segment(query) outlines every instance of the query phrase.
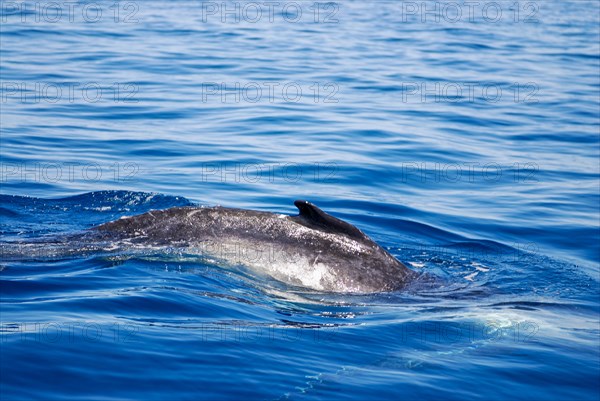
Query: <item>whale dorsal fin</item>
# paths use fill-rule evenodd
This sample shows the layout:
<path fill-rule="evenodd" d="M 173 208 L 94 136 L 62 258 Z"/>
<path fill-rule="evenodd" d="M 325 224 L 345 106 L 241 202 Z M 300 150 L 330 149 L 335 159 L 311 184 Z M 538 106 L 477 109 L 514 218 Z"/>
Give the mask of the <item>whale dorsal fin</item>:
<path fill-rule="evenodd" d="M 305 225 L 327 232 L 344 234 L 361 241 L 369 238 L 357 228 L 350 224 L 344 221 L 334 217 L 326 213 L 310 202 L 303 200 L 297 200 L 293 203 L 299 210 L 300 213 L 298 217 L 302 220 Z"/>

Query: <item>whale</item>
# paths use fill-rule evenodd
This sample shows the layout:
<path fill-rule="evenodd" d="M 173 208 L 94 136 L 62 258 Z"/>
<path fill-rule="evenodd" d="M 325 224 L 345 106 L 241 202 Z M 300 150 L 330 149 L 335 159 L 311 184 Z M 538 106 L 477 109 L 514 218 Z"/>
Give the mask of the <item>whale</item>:
<path fill-rule="evenodd" d="M 326 213 L 314 204 L 304 200 L 297 200 L 293 203 L 299 210 L 299 215 L 288 215 L 261 211 L 221 207 L 187 206 L 151 211 L 138 215 L 125 217 L 90 228 L 97 240 L 126 242 L 130 245 L 184 247 L 192 252 L 211 257 L 216 262 L 242 266 L 254 272 L 268 276 L 287 284 L 327 292 L 360 293 L 389 292 L 402 289 L 417 275 L 355 226 Z"/>

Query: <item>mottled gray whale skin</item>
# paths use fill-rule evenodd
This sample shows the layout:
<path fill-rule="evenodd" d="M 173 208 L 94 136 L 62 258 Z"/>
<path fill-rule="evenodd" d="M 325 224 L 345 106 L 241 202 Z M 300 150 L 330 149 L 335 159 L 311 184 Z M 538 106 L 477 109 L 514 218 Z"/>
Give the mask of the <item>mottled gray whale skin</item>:
<path fill-rule="evenodd" d="M 102 237 L 146 244 L 184 246 L 234 264 L 240 264 L 289 284 L 306 287 L 322 291 L 364 293 L 391 291 L 399 289 L 417 275 L 354 226 L 326 213 L 307 201 L 297 200 L 294 204 L 299 210 L 299 215 L 293 216 L 258 211 L 216 207 L 177 207 L 124 218 L 95 227 L 94 231 Z"/>

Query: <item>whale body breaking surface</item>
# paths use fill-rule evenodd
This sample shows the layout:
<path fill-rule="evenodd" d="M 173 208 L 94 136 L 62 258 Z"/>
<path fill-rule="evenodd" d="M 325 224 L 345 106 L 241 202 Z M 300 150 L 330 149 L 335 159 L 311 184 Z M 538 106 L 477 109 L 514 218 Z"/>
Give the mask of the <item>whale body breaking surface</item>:
<path fill-rule="evenodd" d="M 265 274 L 285 283 L 321 291 L 363 293 L 393 291 L 401 288 L 417 275 L 353 225 L 327 214 L 310 202 L 298 200 L 293 203 L 299 210 L 299 215 L 292 216 L 259 211 L 218 207 L 175 207 L 123 218 L 92 228 L 90 232 L 102 239 L 123 240 L 141 244 L 182 246 L 231 264 L 238 264 Z"/>

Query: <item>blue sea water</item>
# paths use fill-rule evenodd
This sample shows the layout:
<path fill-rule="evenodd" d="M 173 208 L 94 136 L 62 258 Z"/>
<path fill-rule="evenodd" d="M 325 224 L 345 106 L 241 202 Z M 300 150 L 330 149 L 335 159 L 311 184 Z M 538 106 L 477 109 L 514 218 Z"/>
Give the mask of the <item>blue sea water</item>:
<path fill-rule="evenodd" d="M 351 1 L 325 2 L 210 2 L 195 1 L 3 2 L 1 19 L 1 178 L 0 213 L 3 250 L 10 241 L 32 245 L 30 253 L 3 258 L 0 267 L 0 396 L 1 400 L 259 400 L 596 400 L 600 399 L 599 243 L 600 205 L 600 7 L 598 1 L 466 2 Z M 167 249 L 124 254 L 75 252 L 65 257 L 35 246 L 35 240 L 77 232 L 120 217 L 184 204 L 219 205 L 295 214 L 294 199 L 309 199 L 331 214 L 355 224 L 411 268 L 438 277 L 436 285 L 393 293 L 355 295 L 322 293 L 296 288 Z"/>

